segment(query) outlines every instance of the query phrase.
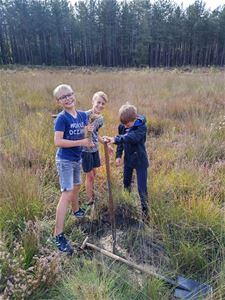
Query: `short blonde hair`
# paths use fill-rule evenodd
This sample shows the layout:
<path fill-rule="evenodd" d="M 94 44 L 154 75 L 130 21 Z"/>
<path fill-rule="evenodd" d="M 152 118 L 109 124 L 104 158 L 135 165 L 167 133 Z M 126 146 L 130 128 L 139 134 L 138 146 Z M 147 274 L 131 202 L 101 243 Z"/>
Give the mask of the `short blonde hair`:
<path fill-rule="evenodd" d="M 95 93 L 92 98 L 92 101 L 94 101 L 96 97 L 100 97 L 107 103 L 108 102 L 108 98 L 107 93 L 106 95 L 103 91 L 99 91 Z"/>
<path fill-rule="evenodd" d="M 127 103 L 120 107 L 119 112 L 119 117 L 122 124 L 126 124 L 135 120 L 137 116 L 137 108 L 135 106 L 128 103 Z"/>
<path fill-rule="evenodd" d="M 71 86 L 66 84 L 60 84 L 62 85 L 58 85 L 53 91 L 53 96 L 56 98 L 58 98 L 58 94 L 63 90 L 67 90 L 68 91 L 73 92 L 73 90 Z"/>

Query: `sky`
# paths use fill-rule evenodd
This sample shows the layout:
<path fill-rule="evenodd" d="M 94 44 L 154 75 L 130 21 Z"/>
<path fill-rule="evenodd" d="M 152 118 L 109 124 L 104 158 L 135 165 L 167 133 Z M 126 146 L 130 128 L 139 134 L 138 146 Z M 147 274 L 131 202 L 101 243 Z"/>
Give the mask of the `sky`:
<path fill-rule="evenodd" d="M 206 3 L 206 8 L 209 9 L 213 10 L 214 9 L 221 5 L 225 5 L 225 0 L 204 0 L 206 1 L 202 0 Z M 191 4 L 193 4 L 195 0 L 172 0 L 176 3 L 179 4 L 183 3 L 184 8 L 185 8 Z M 74 3 L 79 0 L 69 0 L 73 3 Z M 157 1 L 155 0 L 151 0 L 151 2 Z"/>
<path fill-rule="evenodd" d="M 221 5 L 224 5 L 225 4 L 225 0 L 207 0 L 203 1 L 206 3 L 206 8 L 210 8 L 212 10 L 216 8 Z M 176 3 L 179 4 L 183 3 L 184 8 L 185 8 L 191 4 L 195 3 L 194 2 L 194 0 L 172 0 Z"/>

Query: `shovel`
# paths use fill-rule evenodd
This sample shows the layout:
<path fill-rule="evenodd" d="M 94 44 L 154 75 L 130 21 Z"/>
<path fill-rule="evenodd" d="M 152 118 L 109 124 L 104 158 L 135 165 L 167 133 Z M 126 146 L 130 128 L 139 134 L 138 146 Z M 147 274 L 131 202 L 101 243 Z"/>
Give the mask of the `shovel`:
<path fill-rule="evenodd" d="M 123 262 L 127 265 L 147 274 L 155 277 L 162 280 L 170 285 L 175 287 L 175 291 L 174 296 L 179 299 L 186 300 L 196 300 L 205 299 L 211 295 L 212 295 L 212 287 L 206 284 L 203 284 L 191 279 L 188 279 L 182 276 L 178 276 L 176 281 L 159 274 L 156 271 L 153 267 L 149 268 L 143 267 L 110 252 L 101 248 L 100 248 L 93 244 L 87 242 L 89 237 L 86 237 L 80 248 L 80 249 L 84 250 L 85 247 L 88 247 L 94 250 L 96 250 L 105 255 L 117 261 Z"/>

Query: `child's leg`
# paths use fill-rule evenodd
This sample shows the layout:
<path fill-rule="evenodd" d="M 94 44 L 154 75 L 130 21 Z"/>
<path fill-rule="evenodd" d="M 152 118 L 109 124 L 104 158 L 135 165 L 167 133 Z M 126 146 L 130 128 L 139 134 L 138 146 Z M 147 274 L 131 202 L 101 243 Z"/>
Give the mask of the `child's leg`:
<path fill-rule="evenodd" d="M 79 203 L 78 199 L 79 197 L 80 185 L 74 185 L 74 187 L 72 191 L 72 196 L 71 201 L 72 211 L 75 212 L 79 210 Z"/>
<path fill-rule="evenodd" d="M 86 178 L 85 185 L 87 198 L 89 203 L 91 203 L 93 200 L 93 196 L 94 182 L 96 174 L 96 169 L 92 169 L 90 172 L 86 173 Z"/>
<path fill-rule="evenodd" d="M 140 197 L 141 203 L 142 211 L 148 212 L 148 200 L 147 183 L 147 168 L 139 168 L 137 169 L 136 170 L 137 176 L 138 192 Z"/>
<path fill-rule="evenodd" d="M 86 174 L 85 189 L 86 187 L 86 194 L 88 201 L 90 204 L 93 203 L 93 196 L 94 182 L 96 174 L 96 168 L 100 167 L 100 161 L 99 152 L 97 151 L 93 152 L 83 152 L 82 155 L 82 165 L 83 169 Z"/>
<path fill-rule="evenodd" d="M 131 190 L 131 184 L 132 180 L 133 168 L 127 167 L 129 166 L 124 165 L 124 169 L 123 180 L 124 188 L 130 192 Z"/>
<path fill-rule="evenodd" d="M 57 206 L 56 213 L 56 222 L 54 234 L 56 236 L 62 233 L 63 231 L 64 225 L 64 221 L 68 206 L 72 199 L 73 195 L 73 191 L 65 191 L 67 192 L 62 192 L 59 202 Z"/>
<path fill-rule="evenodd" d="M 75 210 L 79 209 L 78 199 L 78 195 L 80 187 L 80 162 L 75 162 L 62 160 L 58 160 L 56 163 L 59 176 L 60 188 L 62 193 L 56 210 L 56 223 L 54 232 L 55 238 L 55 243 L 58 249 L 71 255 L 74 251 L 73 249 L 65 237 L 63 232 L 65 216 L 67 211 L 67 209 L 71 201 L 72 206 Z"/>
<path fill-rule="evenodd" d="M 78 202 L 80 188 L 81 180 L 81 166 L 80 162 L 73 162 L 73 182 L 72 195 L 71 204 L 73 212 L 75 212 L 79 210 L 79 200 Z"/>
<path fill-rule="evenodd" d="M 74 184 L 73 183 L 74 176 L 73 175 L 73 162 L 70 161 L 60 160 L 56 162 L 57 170 L 59 175 L 59 179 L 60 187 L 62 193 L 56 210 L 56 221 L 55 230 L 54 234 L 57 235 L 61 234 L 63 231 L 64 225 L 64 221 L 68 206 L 69 206 L 70 202 L 72 202 L 74 192 L 73 189 Z"/>

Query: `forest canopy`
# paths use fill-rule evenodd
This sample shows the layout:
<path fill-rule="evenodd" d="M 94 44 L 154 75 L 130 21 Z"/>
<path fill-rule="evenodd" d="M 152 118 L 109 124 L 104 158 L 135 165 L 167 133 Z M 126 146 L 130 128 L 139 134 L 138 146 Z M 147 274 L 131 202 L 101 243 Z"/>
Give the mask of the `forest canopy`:
<path fill-rule="evenodd" d="M 197 66 L 223 66 L 225 62 L 225 4 L 212 11 L 206 9 L 204 1 L 196 1 L 185 9 L 169 0 L 161 0 L 154 2 L 146 0 L 119 1 L 113 0 L 94 0 L 78 1 L 73 6 L 69 0 L 0 0 L 0 64 L 44 65 L 83 66 L 130 67 L 148 66 L 153 67 L 175 67 L 188 65 Z"/>

